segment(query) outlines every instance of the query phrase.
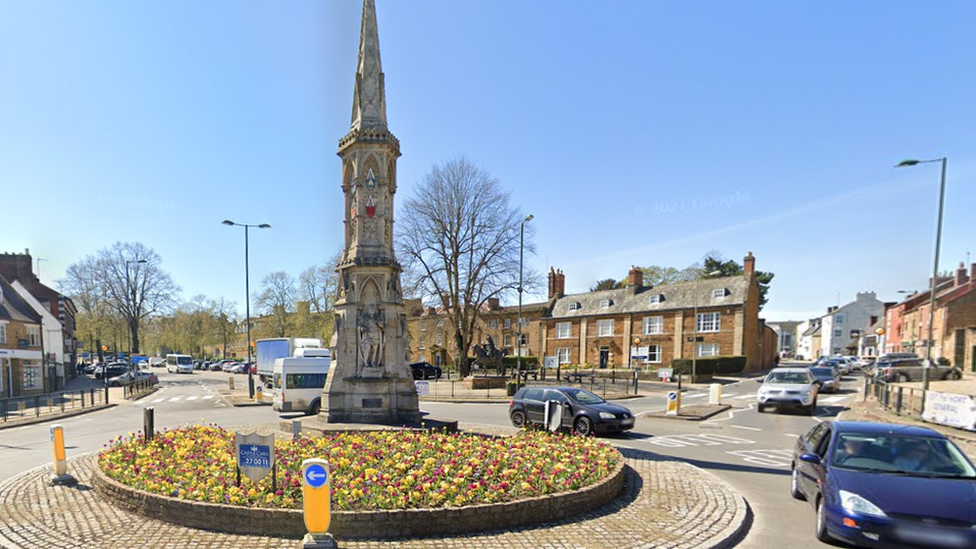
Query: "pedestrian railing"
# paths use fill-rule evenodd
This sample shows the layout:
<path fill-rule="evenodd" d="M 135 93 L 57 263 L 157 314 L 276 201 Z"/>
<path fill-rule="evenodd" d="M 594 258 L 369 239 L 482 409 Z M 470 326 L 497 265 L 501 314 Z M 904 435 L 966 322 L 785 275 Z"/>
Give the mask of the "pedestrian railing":
<path fill-rule="evenodd" d="M 93 388 L 76 390 L 0 399 L 0 421 L 5 423 L 26 418 L 34 418 L 49 415 L 61 414 L 95 406 L 100 406 L 108 403 L 108 393 L 107 388 Z"/>
<path fill-rule="evenodd" d="M 894 384 L 870 377 L 865 377 L 865 400 L 870 396 L 874 398 L 886 409 L 894 412 L 898 415 L 921 418 L 923 410 L 925 392 L 921 389 Z"/>
<path fill-rule="evenodd" d="M 123 395 L 125 399 L 137 399 L 149 393 L 154 389 L 155 383 L 148 379 L 144 379 L 123 386 Z"/>
<path fill-rule="evenodd" d="M 514 394 L 513 387 L 528 386 L 575 386 L 583 388 L 604 398 L 619 398 L 637 394 L 637 389 L 632 380 L 628 380 L 621 376 L 616 379 L 603 379 L 591 376 L 573 380 L 564 373 L 559 381 L 551 374 L 544 379 L 540 377 L 536 379 L 531 378 L 518 382 L 513 378 L 505 378 L 505 384 L 499 387 L 473 388 L 470 380 L 447 379 L 431 380 L 427 381 L 427 390 L 421 390 L 421 396 L 425 396 L 456 399 L 503 399 Z M 418 385 L 423 380 L 417 380 Z"/>

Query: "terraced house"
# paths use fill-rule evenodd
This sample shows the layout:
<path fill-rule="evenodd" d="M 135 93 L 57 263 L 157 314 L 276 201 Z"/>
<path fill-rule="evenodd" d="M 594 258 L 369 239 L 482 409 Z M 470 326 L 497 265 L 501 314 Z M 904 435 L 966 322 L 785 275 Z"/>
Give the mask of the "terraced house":
<path fill-rule="evenodd" d="M 557 357 L 559 364 L 601 368 L 668 367 L 674 359 L 697 357 L 740 355 L 747 356 L 747 371 L 759 370 L 770 363 L 776 350 L 776 339 L 772 330 L 763 326 L 759 318 L 759 289 L 755 274 L 755 258 L 751 253 L 744 258 L 743 275 L 655 286 L 644 286 L 642 270 L 630 269 L 626 288 L 568 295 L 564 295 L 565 275 L 560 271 L 551 271 L 549 275 L 550 310 L 543 323 L 544 355 Z"/>
<path fill-rule="evenodd" d="M 6 279 L 0 276 L 0 398 L 6 398 L 43 393 L 45 384 L 42 363 L 42 353 L 41 334 L 42 318 L 23 300 Z"/>

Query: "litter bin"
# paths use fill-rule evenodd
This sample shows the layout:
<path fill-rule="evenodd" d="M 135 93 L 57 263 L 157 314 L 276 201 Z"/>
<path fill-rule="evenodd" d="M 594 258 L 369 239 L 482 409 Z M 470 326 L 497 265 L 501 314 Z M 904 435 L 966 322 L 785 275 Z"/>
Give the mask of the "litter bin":
<path fill-rule="evenodd" d="M 509 381 L 506 383 L 507 395 L 510 396 L 514 396 L 518 389 L 518 383 L 514 381 Z"/>

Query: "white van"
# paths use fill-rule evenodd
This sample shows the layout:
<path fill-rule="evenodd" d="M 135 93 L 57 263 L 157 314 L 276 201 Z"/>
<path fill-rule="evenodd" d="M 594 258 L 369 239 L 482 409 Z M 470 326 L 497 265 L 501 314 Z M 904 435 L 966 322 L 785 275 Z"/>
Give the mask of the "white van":
<path fill-rule="evenodd" d="M 193 373 L 193 366 L 192 357 L 188 355 L 174 354 L 168 354 L 166 357 L 166 364 L 167 372 L 176 373 Z"/>
<path fill-rule="evenodd" d="M 310 415 L 318 414 L 321 406 L 321 398 L 331 363 L 329 349 L 307 349 L 302 352 L 302 356 L 281 358 L 276 359 L 273 366 L 272 387 L 272 406 L 275 411 L 284 412 L 302 411 Z"/>

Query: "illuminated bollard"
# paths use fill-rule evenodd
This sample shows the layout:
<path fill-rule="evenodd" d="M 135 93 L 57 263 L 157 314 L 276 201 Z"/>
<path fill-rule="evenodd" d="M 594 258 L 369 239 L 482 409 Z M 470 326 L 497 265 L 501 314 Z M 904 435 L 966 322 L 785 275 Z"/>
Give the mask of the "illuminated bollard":
<path fill-rule="evenodd" d="M 51 480 L 51 485 L 72 485 L 77 484 L 77 480 L 71 475 L 67 473 L 65 444 L 64 443 L 63 427 L 59 424 L 55 424 L 50 427 L 53 461 L 53 466 L 54 474 Z"/>
<path fill-rule="evenodd" d="M 709 401 L 709 405 L 721 405 L 722 395 L 722 385 L 717 383 L 710 384 Z"/>
<path fill-rule="evenodd" d="M 666 415 L 678 415 L 680 411 L 681 405 L 681 393 L 676 391 L 672 391 L 667 393 L 667 408 Z"/>
<path fill-rule="evenodd" d="M 302 464 L 304 521 L 308 532 L 302 541 L 302 549 L 333 549 L 339 548 L 332 535 L 327 532 L 331 518 L 331 487 L 329 465 L 325 459 L 312 458 L 304 460 Z"/>

